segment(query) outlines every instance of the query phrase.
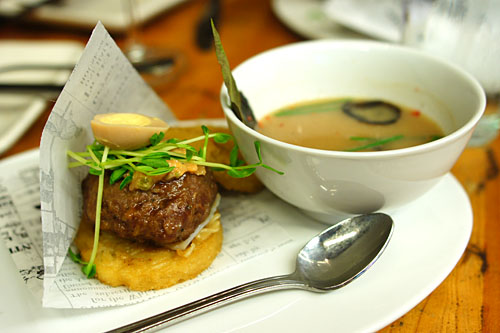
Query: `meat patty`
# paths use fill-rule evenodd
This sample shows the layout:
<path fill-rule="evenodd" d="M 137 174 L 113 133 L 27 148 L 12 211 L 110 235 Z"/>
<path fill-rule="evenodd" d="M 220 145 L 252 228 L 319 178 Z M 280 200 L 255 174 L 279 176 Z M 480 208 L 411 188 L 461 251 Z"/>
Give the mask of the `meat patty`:
<path fill-rule="evenodd" d="M 158 181 L 147 191 L 137 189 L 130 191 L 128 186 L 120 191 L 119 182 L 109 185 L 109 173 L 105 176 L 101 217 L 101 230 L 110 231 L 123 238 L 149 243 L 163 247 L 171 243 L 185 240 L 195 230 L 197 226 L 207 218 L 217 194 L 217 186 L 211 172 L 207 169 L 207 174 L 201 177 L 187 172 L 179 178 L 166 181 Z M 82 183 L 82 189 L 84 201 L 83 212 L 90 221 L 95 221 L 95 212 L 98 183 L 98 176 L 88 175 Z"/>

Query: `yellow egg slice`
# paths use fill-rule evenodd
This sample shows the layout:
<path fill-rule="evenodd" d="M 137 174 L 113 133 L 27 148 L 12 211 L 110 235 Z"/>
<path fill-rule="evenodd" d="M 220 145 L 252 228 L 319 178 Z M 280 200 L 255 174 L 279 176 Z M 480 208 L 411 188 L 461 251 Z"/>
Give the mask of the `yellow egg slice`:
<path fill-rule="evenodd" d="M 95 139 L 100 143 L 116 150 L 134 150 L 149 145 L 151 136 L 161 132 L 165 133 L 168 129 L 169 125 L 161 119 L 134 113 L 109 113 L 96 115 L 91 121 L 91 126 Z"/>

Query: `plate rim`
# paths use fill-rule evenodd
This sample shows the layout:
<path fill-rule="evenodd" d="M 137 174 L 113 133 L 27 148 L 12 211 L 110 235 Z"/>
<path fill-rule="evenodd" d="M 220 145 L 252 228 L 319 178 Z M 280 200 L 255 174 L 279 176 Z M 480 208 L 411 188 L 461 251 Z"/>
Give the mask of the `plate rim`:
<path fill-rule="evenodd" d="M 471 236 L 473 224 L 473 213 L 471 204 L 467 194 L 464 188 L 452 174 L 448 173 L 442 181 L 449 187 L 454 187 L 453 190 L 459 190 L 458 196 L 466 200 L 462 206 L 468 213 L 464 220 L 463 225 L 469 228 L 460 232 L 462 240 L 453 246 L 462 249 L 454 251 L 453 259 L 447 260 L 446 268 L 441 270 L 439 275 L 434 277 L 431 282 L 426 282 L 424 287 L 420 287 L 420 292 L 407 299 L 404 303 L 400 305 L 398 310 L 392 311 L 374 321 L 358 326 L 357 330 L 366 331 L 375 331 L 387 326 L 405 314 L 417 305 L 436 289 L 449 275 L 456 266 L 463 254 L 469 242 Z M 0 160 L 0 170 L 7 166 L 26 161 L 35 162 L 39 156 L 39 148 L 34 148 Z M 146 302 L 128 306 L 127 307 L 145 306 L 147 308 L 148 303 L 161 301 L 162 296 Z M 41 308 L 44 310 L 56 310 L 67 311 L 63 309 L 51 309 Z M 179 325 L 181 330 L 188 326 Z M 396 211 L 395 218 L 399 216 Z M 84 311 L 85 309 L 71 311 Z M 91 309 L 98 311 L 104 309 Z M 99 328 L 104 329 L 105 325 Z M 390 258 L 386 260 L 390 261 Z"/>

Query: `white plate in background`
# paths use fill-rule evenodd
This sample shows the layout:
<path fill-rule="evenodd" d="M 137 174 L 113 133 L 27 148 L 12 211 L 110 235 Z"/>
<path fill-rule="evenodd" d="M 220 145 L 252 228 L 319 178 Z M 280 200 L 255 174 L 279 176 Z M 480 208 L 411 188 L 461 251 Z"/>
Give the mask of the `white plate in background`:
<path fill-rule="evenodd" d="M 326 16 L 331 20 L 368 36 L 385 41 L 396 43 L 401 41 L 403 28 L 403 17 L 404 9 L 402 0 L 327 0 L 322 6 Z"/>
<path fill-rule="evenodd" d="M 70 70 L 16 71 L 2 72 L 3 66 L 27 64 L 66 64 L 77 63 L 83 49 L 83 45 L 79 43 L 62 41 L 50 42 L 12 40 L 0 42 L 0 83 L 45 83 L 64 84 L 69 76 Z M 47 107 L 46 95 L 24 92 L 18 93 L 0 90 L 0 155 L 8 149 L 18 140 Z"/>
<path fill-rule="evenodd" d="M 98 21 L 101 21 L 108 30 L 115 31 L 126 31 L 130 24 L 130 16 L 127 8 L 129 0 L 87 0 L 83 1 L 79 0 L 65 0 L 45 5 L 33 11 L 31 18 L 35 20 L 51 23 L 82 27 L 90 29 L 93 29 Z M 136 5 L 136 21 L 140 24 L 147 22 L 163 12 L 166 11 L 188 0 L 132 0 Z"/>
<path fill-rule="evenodd" d="M 460 258 L 467 245 L 472 229 L 472 211 L 468 197 L 453 175 L 449 174 L 427 194 L 393 214 L 395 228 L 393 236 L 386 250 L 378 261 L 363 275 L 343 288 L 322 294 L 298 290 L 285 290 L 256 296 L 187 320 L 169 328 L 167 332 L 279 332 L 283 331 L 304 332 L 373 332 L 388 325 L 403 315 L 430 294 L 450 273 Z M 276 251 L 265 254 L 207 278 L 182 290 L 138 304 L 129 306 L 86 310 L 42 308 L 24 284 L 2 241 L 0 245 L 0 261 L 3 271 L 0 275 L 0 285 L 4 286 L 0 300 L 0 329 L 10 332 L 100 332 L 142 319 L 247 281 L 267 276 L 288 273 L 293 269 L 295 254 L 307 240 L 327 226 L 311 221 L 292 207 L 281 201 L 269 200 L 270 209 L 278 209 L 281 215 L 280 224 L 294 240 Z M 38 150 L 34 150 L 0 161 L 0 174 L 5 177 L 15 177 L 18 169 L 38 165 Z"/>
<path fill-rule="evenodd" d="M 273 12 L 285 25 L 293 31 L 302 36 L 309 39 L 322 39 L 326 38 L 347 39 L 371 39 L 366 36 L 345 27 L 328 18 L 324 10 L 322 1 L 308 0 L 272 0 L 272 6 Z"/>

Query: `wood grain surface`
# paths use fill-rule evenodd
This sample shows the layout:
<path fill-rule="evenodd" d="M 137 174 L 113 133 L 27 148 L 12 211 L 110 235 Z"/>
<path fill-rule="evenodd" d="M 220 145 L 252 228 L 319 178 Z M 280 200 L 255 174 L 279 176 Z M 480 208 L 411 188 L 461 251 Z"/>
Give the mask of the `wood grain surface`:
<path fill-rule="evenodd" d="M 488 146 L 479 148 L 467 148 L 451 171 L 466 190 L 473 206 L 474 224 L 471 239 L 463 256 L 455 268 L 442 284 L 412 310 L 385 328 L 381 332 L 492 332 L 500 330 L 500 180 L 499 176 L 500 140 L 497 139 Z M 161 15 L 142 28 L 141 35 L 145 42 L 165 45 L 184 54 L 186 62 L 185 70 L 172 83 L 155 87 L 158 93 L 180 119 L 222 117 L 223 113 L 219 104 L 219 92 L 222 82 L 220 71 L 213 50 L 202 51 L 195 44 L 195 23 L 209 1 L 194 0 L 185 3 Z M 269 0 L 222 0 L 222 9 L 218 28 L 232 67 L 260 52 L 281 45 L 303 40 L 280 22 L 273 14 Z M 90 34 L 88 30 L 67 27 L 63 28 L 34 22 L 27 16 L 22 20 L 0 21 L 0 41 L 12 39 L 33 40 L 72 40 L 86 43 Z M 46 111 L 17 143 L 0 158 L 4 158 L 38 146 L 43 127 L 50 113 L 52 101 Z M 115 40 L 124 47 L 126 40 L 124 35 L 114 35 Z M 492 111 L 496 106 L 489 105 Z"/>

